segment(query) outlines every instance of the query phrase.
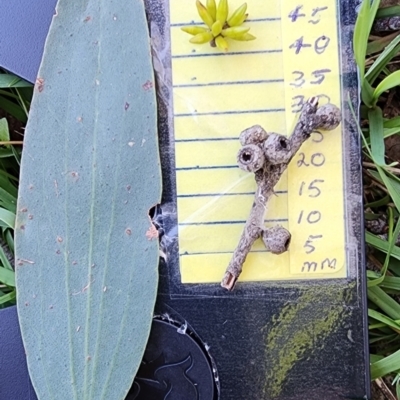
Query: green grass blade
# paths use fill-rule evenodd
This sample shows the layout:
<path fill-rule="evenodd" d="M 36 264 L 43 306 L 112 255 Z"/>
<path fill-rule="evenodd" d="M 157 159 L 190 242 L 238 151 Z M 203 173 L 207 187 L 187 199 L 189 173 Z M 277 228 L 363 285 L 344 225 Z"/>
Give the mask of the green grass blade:
<path fill-rule="evenodd" d="M 16 292 L 14 289 L 13 291 L 0 297 L 0 305 L 10 302 L 14 301 L 16 298 Z"/>
<path fill-rule="evenodd" d="M 385 151 L 383 123 L 383 117 L 381 108 L 377 106 L 369 110 L 368 117 L 369 115 L 370 135 L 371 150 L 375 162 L 380 165 L 385 165 Z"/>
<path fill-rule="evenodd" d="M 374 354 L 370 354 L 370 359 L 371 363 L 376 362 L 384 358 L 382 355 Z"/>
<path fill-rule="evenodd" d="M 382 180 L 387 188 L 392 199 L 395 204 L 398 211 L 400 212 L 400 183 L 395 179 L 391 176 L 387 176 L 386 171 L 382 168 L 378 166 L 377 165 L 377 169 L 380 176 Z"/>
<path fill-rule="evenodd" d="M 392 40 L 396 38 L 399 34 L 398 32 L 395 32 L 389 35 L 385 36 L 384 36 L 369 42 L 367 46 L 367 55 L 369 55 L 380 52 L 384 49 L 390 44 Z"/>
<path fill-rule="evenodd" d="M 364 80 L 365 68 L 365 61 L 368 39 L 370 29 L 368 24 L 370 11 L 370 0 L 363 0 L 359 11 L 354 30 L 353 38 L 353 42 L 355 59 L 359 69 L 360 73 L 360 78 L 361 84 Z"/>
<path fill-rule="evenodd" d="M 15 287 L 15 275 L 14 271 L 10 270 L 0 266 L 0 281 L 8 286 Z"/>
<path fill-rule="evenodd" d="M 7 228 L 10 228 L 14 229 L 15 221 L 15 213 L 13 213 L 3 208 L 0 208 L 0 226 Z"/>
<path fill-rule="evenodd" d="M 374 105 L 375 105 L 381 95 L 386 91 L 400 84 L 400 71 L 396 71 L 392 73 L 387 77 L 381 81 L 374 91 L 372 101 Z"/>
<path fill-rule="evenodd" d="M 381 273 L 381 277 L 378 278 L 371 281 L 368 281 L 368 287 L 370 287 L 382 283 L 384 279 L 389 265 L 390 259 L 393 249 L 394 248 L 396 239 L 399 237 L 400 231 L 400 217 L 397 221 L 395 229 L 388 242 L 388 251 L 382 269 Z"/>
<path fill-rule="evenodd" d="M 400 49 L 400 34 L 392 40 L 392 41 L 377 58 L 367 72 L 366 71 L 365 77 L 371 85 L 375 82 L 379 75 L 387 65 L 392 58 L 397 55 Z"/>
<path fill-rule="evenodd" d="M 373 101 L 374 90 L 370 84 L 366 79 L 364 79 L 361 84 L 361 96 L 364 103 L 369 107 L 373 107 L 374 104 Z"/>
<path fill-rule="evenodd" d="M 366 232 L 366 242 L 381 251 L 385 253 L 389 252 L 389 244 L 387 241 L 380 238 L 376 236 L 369 232 Z M 391 256 L 396 258 L 396 259 L 400 260 L 400 247 L 395 246 L 394 245 L 391 254 Z"/>
<path fill-rule="evenodd" d="M 13 254 L 14 254 L 15 250 L 14 245 L 14 239 L 10 229 L 7 229 L 5 232 L 5 239 L 8 246 Z"/>
<path fill-rule="evenodd" d="M 371 364 L 371 379 L 374 380 L 381 377 L 389 374 L 400 369 L 400 349 L 394 353 L 382 359 Z"/>
<path fill-rule="evenodd" d="M 378 200 L 368 203 L 365 204 L 365 208 L 378 208 L 387 205 L 390 201 L 390 197 L 391 196 L 387 195 L 382 198 Z M 376 215 L 375 213 L 374 215 Z"/>
<path fill-rule="evenodd" d="M 11 74 L 7 74 L 3 73 L 4 74 L 0 74 L 0 88 L 8 88 L 15 87 L 13 88 L 22 87 L 30 87 L 33 85 L 32 84 L 16 76 Z"/>
<path fill-rule="evenodd" d="M 367 292 L 368 296 L 368 299 L 378 306 L 378 307 L 390 317 L 395 320 L 400 320 L 400 304 L 396 302 L 393 298 L 388 295 L 378 286 L 368 288 Z"/>
<path fill-rule="evenodd" d="M 15 103 L 1 96 L 0 97 L 0 108 L 2 109 L 22 122 L 25 123 L 27 122 L 27 117 L 25 113 L 18 104 Z"/>
<path fill-rule="evenodd" d="M 398 116 L 384 121 L 384 128 L 400 128 L 400 116 Z"/>
<path fill-rule="evenodd" d="M 394 290 L 396 291 L 400 291 L 400 277 L 394 276 L 390 276 L 386 275 L 384 279 L 380 285 L 381 288 Z"/>
<path fill-rule="evenodd" d="M 0 141 L 9 141 L 10 139 L 8 124 L 7 120 L 6 118 L 2 118 L 1 120 L 0 118 Z"/>
<path fill-rule="evenodd" d="M 372 0 L 372 2 L 369 14 L 369 23 L 368 36 L 371 31 L 376 15 L 380 5 L 381 0 Z M 367 41 L 368 43 L 368 39 L 367 37 Z"/>
<path fill-rule="evenodd" d="M 388 17 L 399 16 L 400 14 L 400 6 L 392 6 L 388 7 L 385 7 L 378 10 L 376 16 L 378 18 L 384 18 Z"/>
<path fill-rule="evenodd" d="M 392 319 L 381 313 L 374 310 L 368 309 L 368 316 L 376 320 L 381 322 L 387 326 L 393 328 L 400 333 L 400 324 L 396 322 Z"/>

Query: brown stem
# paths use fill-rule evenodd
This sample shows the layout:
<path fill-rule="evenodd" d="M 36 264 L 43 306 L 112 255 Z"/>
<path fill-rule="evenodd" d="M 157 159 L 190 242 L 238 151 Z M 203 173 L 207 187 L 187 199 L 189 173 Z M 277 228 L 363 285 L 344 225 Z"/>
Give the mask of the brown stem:
<path fill-rule="evenodd" d="M 23 141 L 0 141 L 0 145 L 23 145 Z"/>
<path fill-rule="evenodd" d="M 274 188 L 293 157 L 302 145 L 310 136 L 313 130 L 321 126 L 326 129 L 332 129 L 337 126 L 340 120 L 340 116 L 335 107 L 330 105 L 318 110 L 318 98 L 311 98 L 304 106 L 294 130 L 290 138 L 275 134 L 263 135 L 262 128 L 257 125 L 244 131 L 241 136 L 241 144 L 249 147 L 248 143 L 258 143 L 262 148 L 265 155 L 265 161 L 261 169 L 255 170 L 255 177 L 257 188 L 251 212 L 248 218 L 236 248 L 220 285 L 229 290 L 233 289 L 237 280 L 241 273 L 243 265 L 252 246 L 265 230 L 264 223 L 264 217 L 269 199 L 274 192 Z M 285 240 L 279 247 L 286 250 L 290 241 L 290 234 L 285 230 L 287 234 L 281 234 L 277 240 Z M 250 171 L 248 163 L 250 156 L 242 160 L 240 155 L 244 152 L 239 152 L 238 159 L 239 165 L 242 169 Z"/>

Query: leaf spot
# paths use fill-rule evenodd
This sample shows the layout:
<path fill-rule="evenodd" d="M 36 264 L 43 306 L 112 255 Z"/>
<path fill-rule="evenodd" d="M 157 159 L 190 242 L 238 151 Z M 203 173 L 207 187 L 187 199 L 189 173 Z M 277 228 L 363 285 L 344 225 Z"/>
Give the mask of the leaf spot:
<path fill-rule="evenodd" d="M 35 84 L 35 86 L 40 93 L 43 91 L 44 87 L 44 79 L 42 78 L 37 78 Z"/>
<path fill-rule="evenodd" d="M 59 243 L 63 242 L 63 238 L 59 236 L 57 236 L 57 239 L 56 239 L 58 243 Z"/>
<path fill-rule="evenodd" d="M 125 111 L 129 109 L 130 105 L 128 102 L 126 102 L 124 107 Z"/>
<path fill-rule="evenodd" d="M 132 233 L 131 229 L 129 228 L 128 227 L 125 231 L 125 232 L 127 235 L 131 235 Z"/>
<path fill-rule="evenodd" d="M 129 143 L 128 141 L 128 145 L 131 147 L 132 147 L 136 144 L 135 143 L 134 141 L 130 141 Z"/>
<path fill-rule="evenodd" d="M 149 80 L 145 82 L 142 86 L 142 88 L 146 91 L 147 91 L 153 88 L 153 82 Z"/>
<path fill-rule="evenodd" d="M 147 232 L 146 231 L 146 236 L 148 240 L 152 240 L 158 238 L 159 234 L 159 233 L 157 229 L 154 225 L 155 224 L 151 224 L 151 225 Z"/>
<path fill-rule="evenodd" d="M 27 212 L 29 210 L 27 208 L 23 208 L 19 211 L 23 212 Z"/>
<path fill-rule="evenodd" d="M 84 22 L 89 22 L 91 19 L 90 15 L 89 17 L 88 15 L 84 20 Z"/>
<path fill-rule="evenodd" d="M 84 293 L 91 285 L 94 281 L 94 279 L 92 279 L 92 276 L 91 278 L 87 285 L 82 289 L 82 293 Z"/>
<path fill-rule="evenodd" d="M 29 260 L 25 259 L 18 259 L 18 265 L 23 265 L 24 263 L 33 264 L 34 264 L 34 261 Z"/>
<path fill-rule="evenodd" d="M 80 116 L 78 117 L 77 118 L 77 122 L 82 122 L 83 120 L 84 119 Z"/>
<path fill-rule="evenodd" d="M 29 220 L 32 220 L 33 219 L 33 215 L 31 214 L 29 214 L 28 217 Z"/>
<path fill-rule="evenodd" d="M 79 178 L 79 174 L 76 172 L 75 171 L 71 172 L 72 179 L 73 178 L 74 178 L 76 182 Z"/>
<path fill-rule="evenodd" d="M 54 180 L 54 184 L 55 188 L 56 197 L 59 197 L 58 184 L 57 180 Z"/>

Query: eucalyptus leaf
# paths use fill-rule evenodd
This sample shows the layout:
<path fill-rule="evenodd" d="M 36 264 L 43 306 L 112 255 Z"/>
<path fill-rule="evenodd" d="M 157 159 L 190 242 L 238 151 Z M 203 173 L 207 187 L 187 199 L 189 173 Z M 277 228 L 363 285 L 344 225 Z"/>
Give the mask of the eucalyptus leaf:
<path fill-rule="evenodd" d="M 20 324 L 30 375 L 39 399 L 76 400 L 124 399 L 131 385 L 142 358 L 150 330 L 157 290 L 159 249 L 157 239 L 146 234 L 152 226 L 148 214 L 150 208 L 160 201 L 161 180 L 157 134 L 157 111 L 149 35 L 143 1 L 97 0 L 74 1 L 59 0 L 46 43 L 30 113 L 24 141 L 15 233 L 17 301 Z"/>

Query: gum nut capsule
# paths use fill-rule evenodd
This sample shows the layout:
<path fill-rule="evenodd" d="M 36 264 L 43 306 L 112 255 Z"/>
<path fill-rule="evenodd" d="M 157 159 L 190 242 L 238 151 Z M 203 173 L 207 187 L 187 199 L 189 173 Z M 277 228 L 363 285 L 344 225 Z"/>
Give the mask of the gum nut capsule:
<path fill-rule="evenodd" d="M 277 226 L 263 230 L 261 237 L 267 250 L 274 254 L 280 254 L 288 250 L 290 243 L 291 239 L 291 235 L 289 231 L 278 224 Z"/>
<path fill-rule="evenodd" d="M 240 142 L 242 146 L 244 146 L 250 144 L 257 144 L 262 143 L 266 139 L 268 135 L 266 131 L 259 125 L 255 125 L 242 131 L 239 137 Z"/>
<path fill-rule="evenodd" d="M 336 106 L 332 104 L 328 103 L 328 104 L 324 105 L 319 108 L 316 113 L 316 117 L 319 118 L 319 123 L 316 129 L 332 130 L 336 128 L 340 124 L 341 120 L 341 110 Z"/>
<path fill-rule="evenodd" d="M 266 158 L 269 163 L 274 164 L 278 164 L 285 163 L 289 161 L 291 156 L 291 144 L 288 138 L 282 135 L 277 134 L 275 133 L 269 134 L 269 135 L 264 143 L 264 153 Z"/>
<path fill-rule="evenodd" d="M 265 161 L 265 157 L 261 148 L 254 144 L 250 144 L 241 148 L 238 153 L 237 158 L 237 163 L 241 169 L 250 172 L 255 172 L 263 167 Z"/>

